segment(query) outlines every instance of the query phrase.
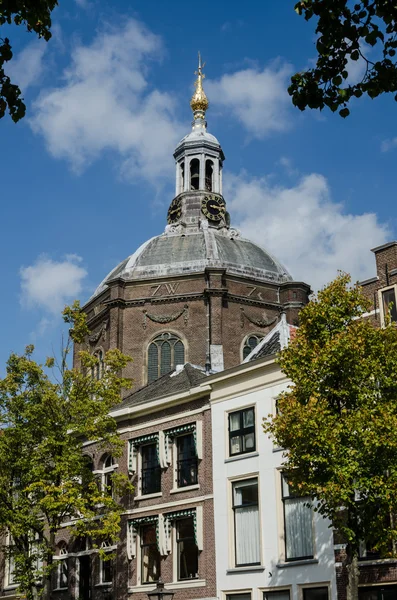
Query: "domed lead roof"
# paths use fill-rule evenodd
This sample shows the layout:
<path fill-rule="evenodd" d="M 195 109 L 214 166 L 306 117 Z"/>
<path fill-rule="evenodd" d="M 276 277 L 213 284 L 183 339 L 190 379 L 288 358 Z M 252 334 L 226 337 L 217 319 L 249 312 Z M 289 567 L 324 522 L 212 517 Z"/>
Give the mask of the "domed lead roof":
<path fill-rule="evenodd" d="M 138 280 L 163 276 L 168 276 L 203 272 L 208 267 L 222 267 L 230 274 L 254 277 L 265 282 L 279 283 L 292 280 L 290 275 L 283 266 L 269 252 L 250 241 L 233 234 L 233 230 L 218 230 L 209 228 L 198 231 L 186 231 L 186 235 L 166 232 L 145 242 L 136 252 L 127 258 L 108 274 L 95 291 L 93 297 L 98 295 L 107 288 L 110 281 L 120 278 L 125 281 Z"/>

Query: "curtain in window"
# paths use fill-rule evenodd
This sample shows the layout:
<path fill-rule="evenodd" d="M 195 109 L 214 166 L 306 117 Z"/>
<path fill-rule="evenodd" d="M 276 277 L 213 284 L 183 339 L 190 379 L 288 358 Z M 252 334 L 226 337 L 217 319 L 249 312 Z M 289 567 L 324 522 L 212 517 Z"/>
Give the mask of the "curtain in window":
<path fill-rule="evenodd" d="M 236 547 L 236 565 L 260 563 L 260 542 L 259 521 L 258 506 L 249 506 L 235 509 L 235 525 Z"/>
<path fill-rule="evenodd" d="M 312 525 L 312 511 L 311 507 L 307 506 L 308 498 L 301 498 L 298 497 L 285 500 L 285 525 L 286 547 L 286 557 L 287 559 L 313 556 Z"/>

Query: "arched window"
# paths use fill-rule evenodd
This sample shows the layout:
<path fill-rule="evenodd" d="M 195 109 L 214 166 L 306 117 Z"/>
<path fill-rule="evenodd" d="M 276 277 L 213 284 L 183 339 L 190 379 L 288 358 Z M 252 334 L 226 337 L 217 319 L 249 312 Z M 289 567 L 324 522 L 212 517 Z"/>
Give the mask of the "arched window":
<path fill-rule="evenodd" d="M 190 189 L 193 190 L 199 190 L 199 176 L 200 166 L 199 159 L 192 159 L 190 163 Z"/>
<path fill-rule="evenodd" d="M 68 549 L 67 545 L 65 541 L 61 541 L 58 545 L 57 550 L 57 562 L 56 585 L 56 589 L 68 589 L 68 559 L 67 561 L 68 553 Z"/>
<path fill-rule="evenodd" d="M 243 360 L 247 357 L 263 338 L 265 336 L 258 334 L 252 334 L 246 337 L 243 348 Z"/>
<path fill-rule="evenodd" d="M 184 162 L 181 162 L 180 165 L 180 182 L 179 191 L 182 192 L 184 191 Z"/>
<path fill-rule="evenodd" d="M 213 162 L 210 160 L 206 160 L 205 169 L 205 189 L 208 191 L 213 191 Z"/>
<path fill-rule="evenodd" d="M 108 495 L 113 496 L 113 485 L 112 476 L 117 466 L 114 461 L 113 457 L 110 455 L 105 455 L 102 459 L 102 491 Z"/>
<path fill-rule="evenodd" d="M 163 375 L 171 371 L 178 365 L 184 364 L 185 360 L 185 351 L 183 342 L 175 335 L 170 333 L 163 333 L 154 339 L 149 346 L 148 351 L 148 383 L 152 382 L 162 375 Z"/>
<path fill-rule="evenodd" d="M 91 368 L 91 374 L 93 378 L 99 381 L 102 378 L 104 370 L 104 358 L 103 351 L 99 350 L 94 353 L 94 357 L 97 359 L 97 363 Z"/>

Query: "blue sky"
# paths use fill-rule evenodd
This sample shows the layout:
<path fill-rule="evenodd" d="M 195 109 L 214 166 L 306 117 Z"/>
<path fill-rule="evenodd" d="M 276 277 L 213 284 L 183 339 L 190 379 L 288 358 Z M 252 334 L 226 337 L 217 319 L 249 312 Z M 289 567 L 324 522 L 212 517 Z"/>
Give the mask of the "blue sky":
<path fill-rule="evenodd" d="M 332 114 L 293 109 L 286 90 L 290 74 L 309 65 L 315 56 L 313 23 L 307 23 L 293 11 L 294 0 L 280 2 L 230 1 L 188 3 L 177 0 L 167 4 L 156 0 L 137 2 L 90 0 L 63 0 L 53 14 L 53 39 L 47 44 L 20 29 L 8 28 L 0 33 L 10 36 L 15 56 L 8 71 L 24 90 L 28 117 L 15 126 L 8 117 L 0 121 L 2 192 L 2 211 L 0 243 L 3 282 L 1 319 L 0 372 L 10 351 L 21 352 L 27 343 L 36 343 L 38 359 L 58 348 L 61 328 L 60 309 L 76 297 L 85 302 L 107 272 L 148 238 L 164 231 L 166 211 L 174 193 L 173 149 L 180 138 L 190 130 L 191 116 L 189 101 L 192 92 L 198 49 L 206 62 L 205 88 L 210 102 L 207 118 L 209 131 L 218 137 L 225 152 L 224 193 L 235 226 L 276 255 L 295 277 L 318 287 L 335 277 L 338 268 L 352 273 L 354 279 L 363 279 L 376 273 L 371 248 L 396 237 L 395 166 L 397 147 L 397 106 L 392 96 L 354 102 L 348 120 Z M 351 65 L 351 78 L 360 77 L 361 64 Z"/>

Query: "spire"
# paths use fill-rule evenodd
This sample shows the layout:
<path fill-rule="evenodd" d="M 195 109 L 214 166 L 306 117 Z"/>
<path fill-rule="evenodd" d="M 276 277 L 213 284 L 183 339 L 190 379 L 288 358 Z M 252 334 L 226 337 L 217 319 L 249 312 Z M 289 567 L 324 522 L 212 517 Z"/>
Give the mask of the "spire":
<path fill-rule="evenodd" d="M 201 56 L 199 51 L 198 56 L 199 57 L 198 70 L 194 72 L 197 77 L 195 84 L 195 91 L 191 99 L 190 103 L 195 119 L 204 119 L 206 110 L 208 109 L 209 103 L 203 88 L 202 83 L 205 76 L 202 70 L 206 63 L 201 64 Z"/>

